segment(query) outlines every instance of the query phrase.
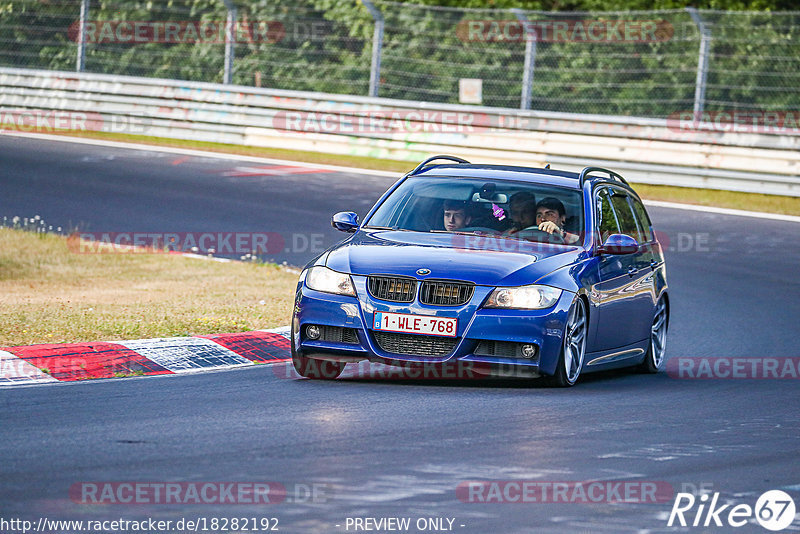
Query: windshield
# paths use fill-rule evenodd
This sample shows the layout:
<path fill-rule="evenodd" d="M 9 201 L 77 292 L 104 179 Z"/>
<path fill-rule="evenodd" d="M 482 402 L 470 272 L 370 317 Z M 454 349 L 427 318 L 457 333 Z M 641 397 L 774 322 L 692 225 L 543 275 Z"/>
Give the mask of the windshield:
<path fill-rule="evenodd" d="M 411 177 L 402 183 L 380 206 L 366 223 L 364 227 L 427 232 L 445 232 L 496 235 L 509 238 L 556 243 L 570 242 L 570 237 L 583 231 L 583 209 L 581 191 L 516 181 L 447 177 Z"/>

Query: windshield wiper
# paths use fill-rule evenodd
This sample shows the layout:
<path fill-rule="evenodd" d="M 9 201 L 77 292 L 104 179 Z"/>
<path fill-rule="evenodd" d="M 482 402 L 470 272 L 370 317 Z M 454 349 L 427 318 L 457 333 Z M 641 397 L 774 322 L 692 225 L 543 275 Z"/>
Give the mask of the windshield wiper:
<path fill-rule="evenodd" d="M 485 236 L 489 236 L 494 235 L 489 233 L 474 231 L 465 232 L 459 231 L 437 230 L 430 230 L 429 233 L 444 233 L 453 234 L 466 235 Z"/>
<path fill-rule="evenodd" d="M 364 226 L 363 229 L 374 230 L 383 230 L 394 231 L 407 232 L 414 231 L 394 226 L 396 227 L 376 226 Z"/>

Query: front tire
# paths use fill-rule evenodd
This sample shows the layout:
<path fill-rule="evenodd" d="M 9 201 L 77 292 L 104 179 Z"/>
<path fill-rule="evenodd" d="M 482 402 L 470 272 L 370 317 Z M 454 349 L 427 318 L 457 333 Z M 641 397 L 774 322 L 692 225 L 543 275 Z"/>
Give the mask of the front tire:
<path fill-rule="evenodd" d="M 345 363 L 326 360 L 320 360 L 306 357 L 299 351 L 295 349 L 295 339 L 296 335 L 295 326 L 295 320 L 293 319 L 290 339 L 292 362 L 297 373 L 302 377 L 310 379 L 318 379 L 329 380 L 336 379 L 343 371 L 345 367 Z"/>
<path fill-rule="evenodd" d="M 557 387 L 572 387 L 577 381 L 583 368 L 588 327 L 588 316 L 585 301 L 578 296 L 569 308 L 561 352 L 555 374 L 546 381 L 549 385 Z"/>
<path fill-rule="evenodd" d="M 666 338 L 668 326 L 668 310 L 665 297 L 662 296 L 658 301 L 655 312 L 651 328 L 651 334 L 647 352 L 643 362 L 638 366 L 641 372 L 650 374 L 657 373 L 663 363 L 666 346 Z"/>

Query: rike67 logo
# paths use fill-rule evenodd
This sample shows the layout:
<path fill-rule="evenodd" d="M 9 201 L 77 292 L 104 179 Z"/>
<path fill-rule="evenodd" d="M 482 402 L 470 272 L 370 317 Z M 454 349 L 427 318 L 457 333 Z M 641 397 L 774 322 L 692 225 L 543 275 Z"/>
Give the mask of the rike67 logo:
<path fill-rule="evenodd" d="M 719 503 L 719 493 L 703 494 L 698 498 L 690 493 L 677 493 L 668 521 L 666 526 L 719 527 L 740 527 L 753 522 L 753 519 L 764 528 L 773 531 L 780 531 L 790 526 L 794 520 L 796 511 L 795 504 L 791 496 L 781 490 L 770 490 L 760 495 L 753 508 L 749 504 Z"/>

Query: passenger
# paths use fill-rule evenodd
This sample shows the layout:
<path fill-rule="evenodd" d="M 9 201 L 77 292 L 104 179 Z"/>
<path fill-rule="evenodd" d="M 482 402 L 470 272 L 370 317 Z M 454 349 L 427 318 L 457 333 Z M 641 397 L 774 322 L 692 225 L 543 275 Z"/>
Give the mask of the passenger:
<path fill-rule="evenodd" d="M 548 197 L 541 200 L 536 206 L 536 223 L 539 230 L 552 234 L 560 235 L 566 244 L 575 244 L 579 239 L 578 235 L 564 231 L 564 225 L 566 221 L 566 212 L 563 203 L 554 197 Z"/>
<path fill-rule="evenodd" d="M 445 229 L 451 232 L 459 230 L 468 226 L 472 218 L 468 209 L 468 203 L 465 201 L 445 200 L 443 206 L 443 220 Z"/>
<path fill-rule="evenodd" d="M 512 223 L 512 227 L 505 231 L 503 235 L 513 235 L 522 230 L 529 229 L 536 226 L 536 204 L 535 195 L 531 193 L 522 191 L 524 192 L 518 192 L 511 196 L 509 203 L 509 212 Z"/>

